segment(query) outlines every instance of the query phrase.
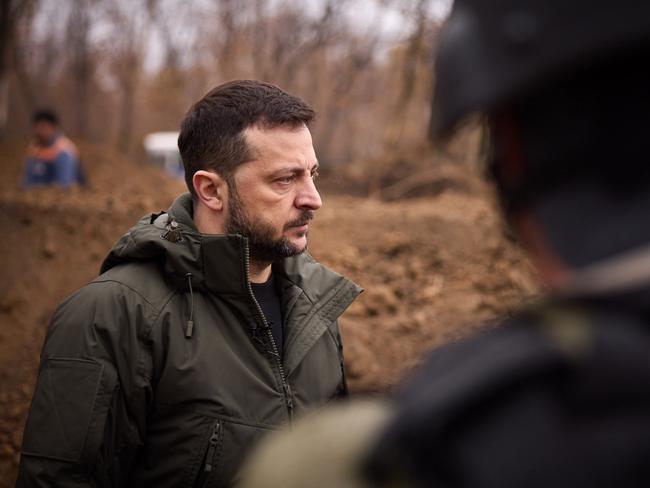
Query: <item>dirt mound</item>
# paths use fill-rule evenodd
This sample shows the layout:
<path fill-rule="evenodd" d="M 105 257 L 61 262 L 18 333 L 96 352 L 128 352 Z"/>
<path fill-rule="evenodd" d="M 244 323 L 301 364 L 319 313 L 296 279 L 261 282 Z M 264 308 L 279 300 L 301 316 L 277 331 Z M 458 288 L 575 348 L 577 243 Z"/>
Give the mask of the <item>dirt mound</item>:
<path fill-rule="evenodd" d="M 25 416 L 33 390 L 41 346 L 51 314 L 62 299 L 80 286 L 94 278 L 108 249 L 137 219 L 148 211 L 165 209 L 176 194 L 183 190 L 183 183 L 169 178 L 156 169 L 126 161 L 102 148 L 87 145 L 80 147 L 90 174 L 89 187 L 82 189 L 41 188 L 23 192 L 19 186 L 22 168 L 22 145 L 0 146 L 0 161 L 4 177 L 0 183 L 0 228 L 6 231 L 0 242 L 2 277 L 0 284 L 0 486 L 13 486 Z"/>
<path fill-rule="evenodd" d="M 443 187 L 432 197 L 386 202 L 361 198 L 324 195 L 325 205 L 315 219 L 310 248 L 315 258 L 355 280 L 367 290 L 340 321 L 345 341 L 350 388 L 355 392 L 385 391 L 418 362 L 425 349 L 471 333 L 484 321 L 508 312 L 537 290 L 537 280 L 519 249 L 504 237 L 490 192 L 479 178 L 458 168 L 447 170 L 463 188 Z M 0 252 L 3 277 L 0 287 L 0 487 L 13 485 L 22 430 L 38 366 L 38 356 L 51 313 L 64 297 L 95 276 L 106 252 L 125 230 L 146 212 L 164 209 L 183 188 L 183 184 L 146 165 L 135 165 L 97 147 L 81 146 L 90 175 L 90 188 L 64 191 L 56 188 L 23 192 L 16 188 L 20 178 L 21 152 L 17 145 L 0 148 L 0 162 L 6 177 L 0 185 Z"/>
<path fill-rule="evenodd" d="M 537 290 L 538 284 L 534 272 L 520 250 L 504 237 L 488 193 L 470 196 L 447 191 L 438 197 L 386 204 L 373 201 L 342 198 L 327 202 L 312 235 L 312 251 L 320 260 L 347 274 L 367 290 L 342 318 L 342 327 L 347 349 L 348 369 L 351 388 L 355 391 L 384 391 L 420 361 L 422 353 L 433 346 L 465 336 L 491 319 L 509 312 Z"/>

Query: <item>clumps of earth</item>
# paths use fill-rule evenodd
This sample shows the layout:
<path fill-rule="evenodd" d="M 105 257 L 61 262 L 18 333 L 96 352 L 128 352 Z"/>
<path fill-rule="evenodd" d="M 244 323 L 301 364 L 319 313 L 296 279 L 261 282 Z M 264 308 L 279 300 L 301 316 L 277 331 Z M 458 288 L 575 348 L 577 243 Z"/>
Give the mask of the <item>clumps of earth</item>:
<path fill-rule="evenodd" d="M 419 362 L 428 349 L 491 326 L 496 318 L 508 314 L 540 290 L 536 275 L 520 249 L 508 236 L 497 212 L 494 195 L 482 178 L 465 164 L 440 163 L 431 168 L 426 156 L 418 163 L 426 173 L 426 185 L 384 179 L 379 192 L 368 198 L 362 172 L 347 174 L 357 196 L 336 194 L 334 189 L 343 187 L 324 182 L 324 207 L 318 213 L 312 227 L 310 252 L 320 261 L 360 284 L 366 290 L 340 320 L 345 345 L 348 380 L 352 394 L 386 393 Z M 0 284 L 0 486 L 13 486 L 17 468 L 22 431 L 37 372 L 40 350 L 51 314 L 62 299 L 95 276 L 108 249 L 142 214 L 165 209 L 185 185 L 145 163 L 137 164 L 94 146 L 80 146 L 91 177 L 89 188 L 65 190 L 50 188 L 25 192 L 19 189 L 23 145 L 3 145 L 0 162 L 6 171 L 0 187 L 0 253 L 4 278 Z"/>

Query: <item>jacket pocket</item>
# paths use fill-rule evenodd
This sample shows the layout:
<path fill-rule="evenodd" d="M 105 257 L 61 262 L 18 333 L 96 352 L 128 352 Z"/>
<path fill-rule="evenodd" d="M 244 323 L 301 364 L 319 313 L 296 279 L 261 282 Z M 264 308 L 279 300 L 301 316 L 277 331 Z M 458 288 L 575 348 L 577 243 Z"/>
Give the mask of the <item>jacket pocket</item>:
<path fill-rule="evenodd" d="M 204 445 L 203 455 L 196 481 L 193 486 L 196 488 L 204 488 L 213 485 L 219 476 L 220 469 L 220 462 L 222 457 L 223 441 L 224 434 L 223 431 L 223 424 L 221 420 L 216 420 L 212 423 L 207 441 Z"/>
<path fill-rule="evenodd" d="M 37 383 L 25 430 L 22 449 L 22 455 L 40 457 L 73 462 L 93 463 L 96 459 L 103 439 L 106 420 L 117 383 L 117 376 L 113 369 L 97 361 L 73 358 L 48 358 L 44 362 L 38 377 Z"/>

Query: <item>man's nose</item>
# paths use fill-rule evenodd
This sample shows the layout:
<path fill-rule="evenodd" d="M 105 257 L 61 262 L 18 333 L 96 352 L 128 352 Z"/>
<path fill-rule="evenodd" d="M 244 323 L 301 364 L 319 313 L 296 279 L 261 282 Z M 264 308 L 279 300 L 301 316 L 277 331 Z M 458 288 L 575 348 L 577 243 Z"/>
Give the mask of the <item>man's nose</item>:
<path fill-rule="evenodd" d="M 322 201 L 313 179 L 309 176 L 300 187 L 299 191 L 296 197 L 296 207 L 301 209 L 318 210 L 322 205 Z"/>

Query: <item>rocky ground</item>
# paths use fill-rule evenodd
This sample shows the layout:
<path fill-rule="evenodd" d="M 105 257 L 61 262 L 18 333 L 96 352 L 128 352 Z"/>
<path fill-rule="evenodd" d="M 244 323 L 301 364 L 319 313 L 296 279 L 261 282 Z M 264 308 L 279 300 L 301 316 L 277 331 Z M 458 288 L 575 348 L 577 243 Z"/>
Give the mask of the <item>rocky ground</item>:
<path fill-rule="evenodd" d="M 538 291 L 538 281 L 520 249 L 506 237 L 496 213 L 493 195 L 483 181 L 465 166 L 447 164 L 426 172 L 428 192 L 417 192 L 414 197 L 394 184 L 388 185 L 388 201 L 333 193 L 331 189 L 324 195 L 325 205 L 313 223 L 311 251 L 316 258 L 359 283 L 366 291 L 341 319 L 351 390 L 356 393 L 386 392 L 419 361 L 426 350 L 471 333 L 510 311 Z M 90 189 L 46 189 L 24 192 L 19 189 L 22 144 L 0 146 L 0 165 L 4 177 L 0 183 L 0 255 L 2 274 L 0 285 L 0 486 L 13 486 L 23 426 L 37 371 L 39 353 L 51 313 L 65 296 L 94 277 L 107 250 L 136 219 L 147 212 L 165 209 L 184 185 L 145 165 L 138 165 L 92 146 L 81 147 L 90 175 Z"/>

